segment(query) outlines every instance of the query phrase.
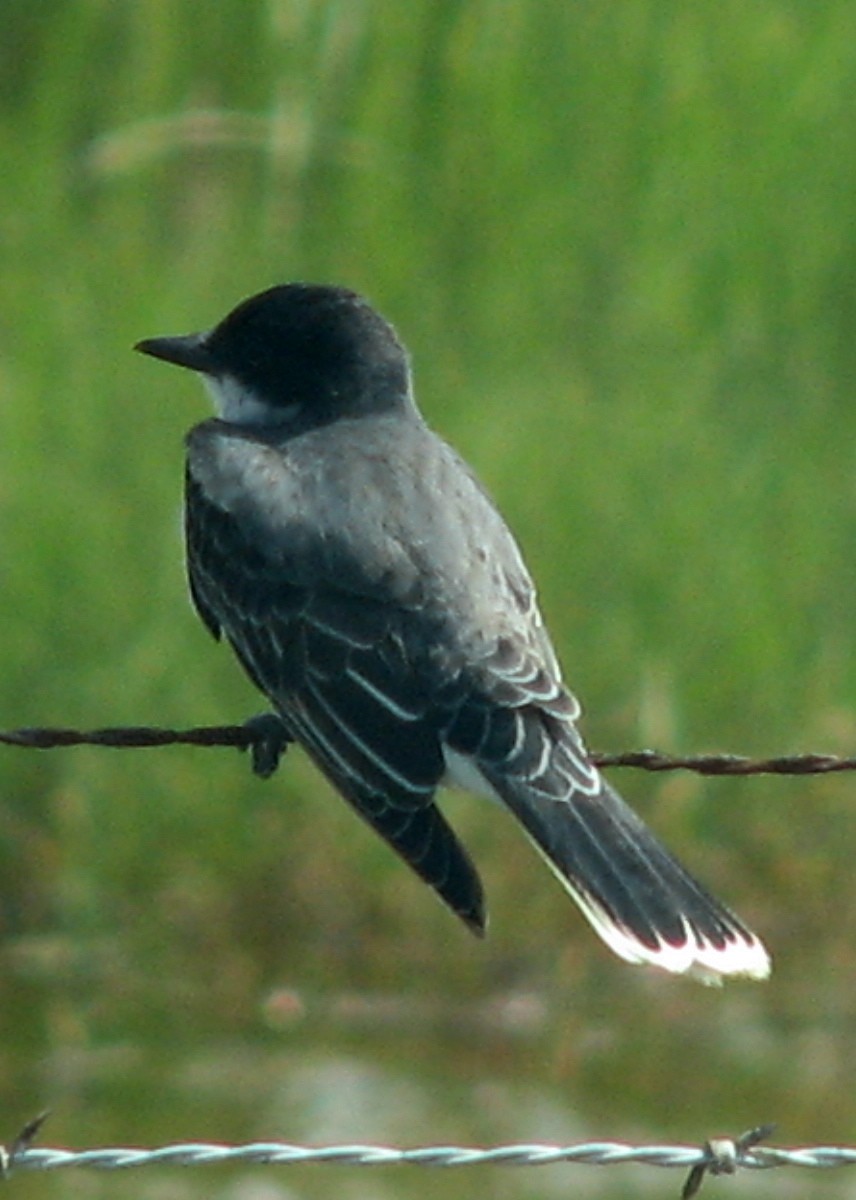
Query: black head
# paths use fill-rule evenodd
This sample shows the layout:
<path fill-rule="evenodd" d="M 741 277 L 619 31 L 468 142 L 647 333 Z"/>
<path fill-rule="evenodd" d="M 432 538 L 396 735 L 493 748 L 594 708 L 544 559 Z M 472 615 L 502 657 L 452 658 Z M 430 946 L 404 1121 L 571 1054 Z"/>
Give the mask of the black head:
<path fill-rule="evenodd" d="M 149 339 L 137 344 L 136 349 L 203 374 L 225 419 L 252 421 L 284 419 L 300 410 L 314 419 L 381 411 L 410 401 L 409 359 L 393 328 L 359 295 L 343 288 L 295 283 L 277 286 L 244 300 L 208 333 Z"/>

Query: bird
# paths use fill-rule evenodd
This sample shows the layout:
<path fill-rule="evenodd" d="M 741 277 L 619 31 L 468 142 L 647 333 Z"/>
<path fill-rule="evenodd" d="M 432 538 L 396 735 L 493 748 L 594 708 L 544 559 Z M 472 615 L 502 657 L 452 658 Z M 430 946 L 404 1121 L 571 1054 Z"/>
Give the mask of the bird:
<path fill-rule="evenodd" d="M 494 503 L 470 467 L 424 420 L 414 397 L 409 354 L 392 325 L 359 294 L 342 286 L 281 283 L 243 300 L 207 332 L 143 339 L 134 349 L 199 374 L 213 401 L 215 416 L 192 427 L 186 437 L 185 526 L 187 572 L 192 603 L 212 636 L 228 641 L 245 671 L 273 708 L 266 726 L 270 755 L 259 755 L 258 773 L 269 775 L 288 743 L 300 745 L 335 789 L 477 935 L 486 931 L 486 902 L 477 868 L 436 802 L 440 786 L 460 787 L 499 802 L 513 815 L 605 944 L 621 959 L 715 985 L 732 976 L 765 979 L 771 962 L 762 940 L 675 859 L 594 766 L 577 726 L 581 707 L 565 684 L 521 551 Z"/>

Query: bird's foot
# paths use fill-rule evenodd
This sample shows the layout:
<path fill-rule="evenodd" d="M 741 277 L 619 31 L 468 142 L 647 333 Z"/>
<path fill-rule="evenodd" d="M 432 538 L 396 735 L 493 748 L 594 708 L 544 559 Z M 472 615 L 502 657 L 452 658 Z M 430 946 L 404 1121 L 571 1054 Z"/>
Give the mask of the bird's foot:
<path fill-rule="evenodd" d="M 293 739 L 281 718 L 276 713 L 266 712 L 252 717 L 245 722 L 243 726 L 252 739 L 248 746 L 251 758 L 251 767 L 254 774 L 264 779 L 271 777 L 277 769 L 282 756 Z"/>

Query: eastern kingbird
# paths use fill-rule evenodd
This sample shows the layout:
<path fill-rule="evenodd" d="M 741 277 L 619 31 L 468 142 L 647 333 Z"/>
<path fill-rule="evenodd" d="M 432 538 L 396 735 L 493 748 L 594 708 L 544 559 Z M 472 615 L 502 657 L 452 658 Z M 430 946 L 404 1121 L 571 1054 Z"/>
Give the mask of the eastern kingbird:
<path fill-rule="evenodd" d="M 408 355 L 392 327 L 357 294 L 339 287 L 292 284 L 272 288 L 241 303 L 209 332 L 143 340 L 136 349 L 199 373 L 214 399 L 217 416 L 194 427 L 187 436 L 186 537 L 190 590 L 197 612 L 216 639 L 225 634 L 247 673 L 272 704 L 284 738 L 300 744 L 338 791 L 476 933 L 485 931 L 483 892 L 476 869 L 435 802 L 438 787 L 447 782 L 498 800 L 512 812 L 605 943 L 621 958 L 716 983 L 726 976 L 767 977 L 771 964 L 762 942 L 672 857 L 593 766 L 576 726 L 580 706 L 565 686 L 517 543 L 471 470 L 424 422 L 413 397 Z"/>

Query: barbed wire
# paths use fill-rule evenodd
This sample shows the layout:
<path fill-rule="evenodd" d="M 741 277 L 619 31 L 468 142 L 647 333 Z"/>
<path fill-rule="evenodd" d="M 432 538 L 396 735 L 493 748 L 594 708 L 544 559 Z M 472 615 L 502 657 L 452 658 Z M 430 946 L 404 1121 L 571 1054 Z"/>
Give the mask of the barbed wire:
<path fill-rule="evenodd" d="M 452 1145 L 423 1146 L 403 1149 L 380 1145 L 350 1144 L 310 1147 L 280 1142 L 259 1142 L 237 1145 L 217 1143 L 176 1143 L 152 1149 L 133 1147 L 112 1147 L 77 1151 L 55 1148 L 33 1148 L 31 1143 L 47 1115 L 43 1114 L 27 1125 L 0 1158 L 3 1178 L 19 1170 L 52 1171 L 65 1168 L 105 1170 L 121 1170 L 152 1166 L 206 1166 L 238 1163 L 281 1166 L 327 1165 L 368 1167 L 391 1166 L 453 1167 L 506 1166 L 527 1167 L 572 1164 L 607 1166 L 630 1163 L 689 1171 L 681 1193 L 682 1200 L 691 1200 L 707 1175 L 735 1174 L 740 1168 L 763 1170 L 780 1167 L 829 1168 L 856 1165 L 856 1147 L 833 1146 L 775 1147 L 758 1145 L 774 1130 L 772 1125 L 760 1125 L 737 1138 L 717 1137 L 701 1145 L 635 1145 L 623 1142 L 601 1141 L 564 1145 L 521 1143 L 484 1148 Z"/>
<path fill-rule="evenodd" d="M 261 746 L 263 739 L 251 721 L 248 725 L 207 726 L 178 729 L 145 726 L 111 727 L 88 730 L 60 727 L 31 727 L 0 731 L 0 744 L 29 749 L 45 750 L 77 746 L 91 746 L 115 749 L 141 749 L 180 745 L 188 745 L 207 748 L 228 747 L 244 750 Z M 654 772 L 684 770 L 707 776 L 744 776 L 760 774 L 795 775 L 826 774 L 856 770 L 856 756 L 847 757 L 821 753 L 808 753 L 759 758 L 730 754 L 671 755 L 648 749 L 615 753 L 594 753 L 591 758 L 601 768 L 634 768 Z"/>
<path fill-rule="evenodd" d="M 44 750 L 75 746 L 97 746 L 118 749 L 152 748 L 176 745 L 191 745 L 205 747 L 232 747 L 244 750 L 257 743 L 259 737 L 250 727 L 229 725 L 174 729 L 145 726 L 113 727 L 88 730 L 60 727 L 30 727 L 0 731 L 0 743 L 23 748 Z"/>

